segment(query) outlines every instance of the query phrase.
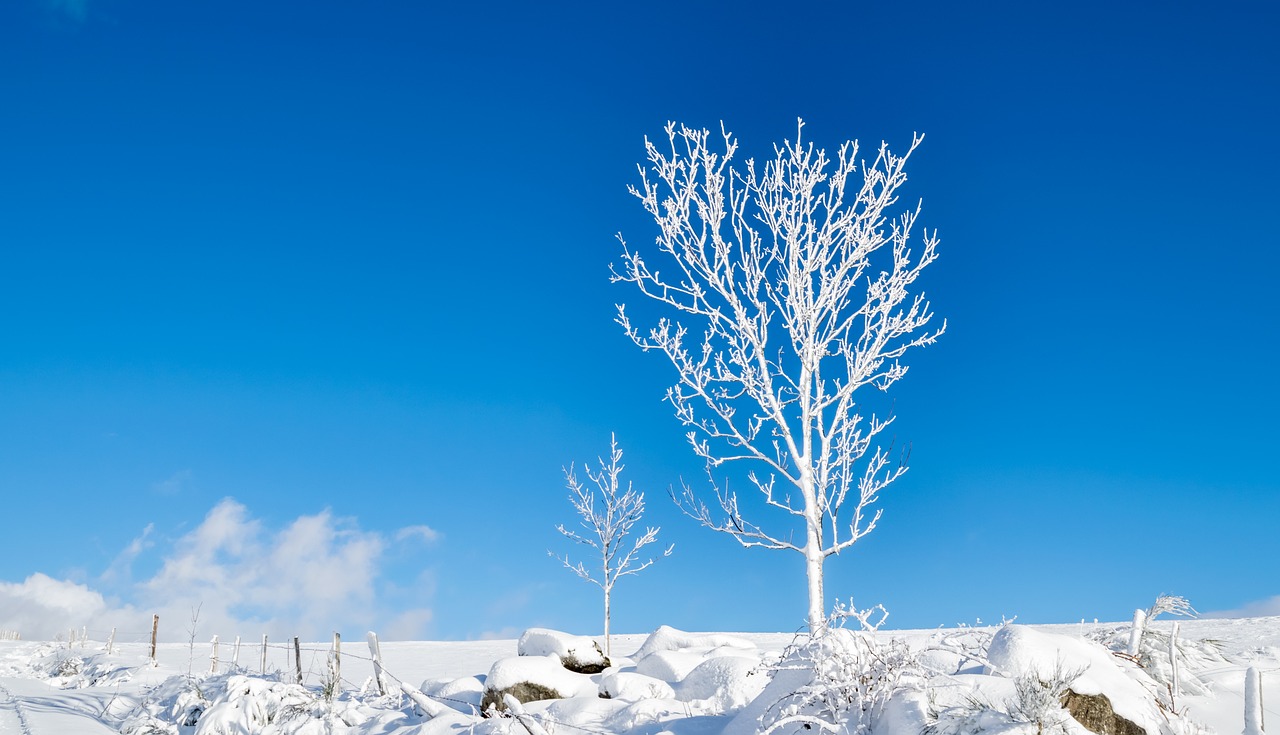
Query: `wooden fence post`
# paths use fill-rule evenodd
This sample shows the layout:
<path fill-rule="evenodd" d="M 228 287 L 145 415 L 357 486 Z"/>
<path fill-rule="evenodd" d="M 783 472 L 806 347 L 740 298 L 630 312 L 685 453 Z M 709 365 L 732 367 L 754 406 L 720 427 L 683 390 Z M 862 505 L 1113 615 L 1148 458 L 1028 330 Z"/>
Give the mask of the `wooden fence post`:
<path fill-rule="evenodd" d="M 1169 654 L 1171 666 L 1170 701 L 1172 710 L 1176 713 L 1176 702 L 1180 694 L 1180 683 L 1178 663 L 1177 641 L 1180 625 L 1178 621 L 1173 621 L 1169 642 Z"/>
<path fill-rule="evenodd" d="M 1131 656 L 1138 656 L 1140 652 L 1140 644 L 1146 621 L 1145 611 L 1139 609 L 1135 609 L 1127 652 Z"/>
<path fill-rule="evenodd" d="M 238 669 L 239 665 L 238 661 L 240 652 L 241 637 L 237 635 L 234 642 L 233 651 L 233 658 L 232 665 L 233 669 Z"/>
<path fill-rule="evenodd" d="M 300 641 L 298 636 L 294 636 L 293 641 L 295 658 L 296 676 L 296 684 L 303 684 L 303 679 L 300 658 Z"/>
<path fill-rule="evenodd" d="M 153 666 L 157 665 L 156 654 L 157 643 L 158 621 L 159 617 L 158 614 L 153 614 L 153 619 L 150 643 L 150 658 Z"/>
<path fill-rule="evenodd" d="M 1249 667 L 1246 672 L 1244 697 L 1245 701 L 1244 715 L 1245 725 L 1242 735 L 1264 735 L 1263 708 L 1260 673 L 1256 667 Z"/>
<path fill-rule="evenodd" d="M 335 631 L 333 638 L 333 677 L 335 693 L 341 690 L 341 634 Z"/>
<path fill-rule="evenodd" d="M 262 642 L 261 665 L 261 674 L 265 675 L 266 671 L 266 667 L 268 643 L 268 636 L 263 633 Z"/>
<path fill-rule="evenodd" d="M 214 635 L 211 640 L 211 655 L 210 653 L 211 664 L 210 673 L 215 675 L 218 671 L 218 657 L 219 639 L 217 635 Z"/>
<path fill-rule="evenodd" d="M 386 688 L 384 680 L 379 641 L 376 633 L 370 630 L 367 637 L 374 670 L 376 684 L 380 695 L 386 695 Z"/>
<path fill-rule="evenodd" d="M 110 655 L 113 653 L 113 647 L 114 639 L 116 632 L 116 628 L 113 627 L 108 638 L 106 649 L 107 654 Z"/>

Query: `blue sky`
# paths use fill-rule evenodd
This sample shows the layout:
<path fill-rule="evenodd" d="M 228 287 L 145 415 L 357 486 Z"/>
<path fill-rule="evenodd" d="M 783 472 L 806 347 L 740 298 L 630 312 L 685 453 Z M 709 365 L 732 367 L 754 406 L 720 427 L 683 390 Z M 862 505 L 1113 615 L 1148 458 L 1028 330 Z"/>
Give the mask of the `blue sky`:
<path fill-rule="evenodd" d="M 639 296 L 607 280 L 619 233 L 642 246 L 655 232 L 627 190 L 644 147 L 669 119 L 712 128 L 723 120 L 750 154 L 764 154 L 803 117 L 810 138 L 832 149 L 848 137 L 905 148 L 914 130 L 928 135 L 908 170 L 907 200 L 924 199 L 923 224 L 940 231 L 942 256 L 922 280 L 948 332 L 895 388 L 896 442 L 912 446 L 912 470 L 884 496 L 882 526 L 828 566 L 828 594 L 889 608 L 893 627 L 928 627 L 1017 615 L 1029 623 L 1122 618 L 1163 591 L 1187 596 L 1200 610 L 1280 610 L 1280 480 L 1275 469 L 1278 178 L 1277 11 L 1265 3 L 886 4 L 820 3 L 473 4 L 112 0 L 14 0 L 0 6 L 0 479 L 7 523 L 0 541 L 0 627 L 181 617 L 195 605 L 223 635 L 376 628 L 401 637 L 470 638 L 542 626 L 598 632 L 597 594 L 545 554 L 571 550 L 553 528 L 571 520 L 560 468 L 604 453 L 612 430 L 673 555 L 617 588 L 614 629 L 794 630 L 804 622 L 801 558 L 741 548 L 685 520 L 665 498 L 669 485 L 703 472 L 661 396 L 672 375 L 658 356 L 638 353 L 613 322 L 613 305 Z"/>

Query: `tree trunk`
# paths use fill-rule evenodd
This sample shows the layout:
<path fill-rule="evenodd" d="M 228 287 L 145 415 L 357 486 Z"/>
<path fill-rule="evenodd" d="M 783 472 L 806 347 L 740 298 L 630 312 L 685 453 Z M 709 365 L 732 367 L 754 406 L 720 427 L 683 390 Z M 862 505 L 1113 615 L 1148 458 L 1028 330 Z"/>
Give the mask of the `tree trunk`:
<path fill-rule="evenodd" d="M 611 589 L 605 589 L 604 596 L 604 620 L 605 656 L 610 658 L 611 654 L 610 625 L 610 617 Z"/>
<path fill-rule="evenodd" d="M 826 616 L 823 583 L 823 563 L 825 558 L 818 533 L 811 523 L 807 529 L 808 541 L 805 548 L 806 570 L 808 593 L 808 623 L 811 633 L 817 633 L 826 628 Z"/>

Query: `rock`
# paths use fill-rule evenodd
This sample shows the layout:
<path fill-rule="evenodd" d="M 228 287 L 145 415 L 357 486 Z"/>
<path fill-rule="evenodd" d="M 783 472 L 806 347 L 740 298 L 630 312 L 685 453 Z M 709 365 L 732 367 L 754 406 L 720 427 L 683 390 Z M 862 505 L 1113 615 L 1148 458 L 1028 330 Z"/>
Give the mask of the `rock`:
<path fill-rule="evenodd" d="M 1109 698 L 1102 694 L 1092 695 L 1080 694 L 1069 689 L 1062 697 L 1063 705 L 1075 720 L 1088 730 L 1099 735 L 1147 735 L 1145 730 L 1135 723 L 1115 713 Z"/>
<path fill-rule="evenodd" d="M 561 660 L 555 653 L 544 656 L 522 656 L 501 659 L 494 663 L 485 681 L 485 689 L 481 704 L 482 713 L 492 704 L 500 711 L 504 711 L 503 694 L 512 694 L 521 704 L 541 700 L 584 696 L 594 698 L 598 696 L 598 685 L 591 677 L 566 670 L 561 664 Z"/>
<path fill-rule="evenodd" d="M 504 700 L 505 694 L 510 694 L 523 704 L 529 702 L 546 700 L 561 699 L 562 695 L 558 691 L 534 682 L 519 682 L 506 688 L 500 689 L 486 689 L 480 704 L 481 712 L 487 714 L 491 705 L 499 711 L 505 711 L 507 707 Z"/>
<path fill-rule="evenodd" d="M 610 662 L 594 639 L 586 636 L 579 636 L 544 628 L 532 628 L 525 631 L 518 643 L 518 656 L 545 656 L 554 654 L 559 657 L 563 667 L 573 672 L 585 674 L 598 674 L 610 666 Z"/>

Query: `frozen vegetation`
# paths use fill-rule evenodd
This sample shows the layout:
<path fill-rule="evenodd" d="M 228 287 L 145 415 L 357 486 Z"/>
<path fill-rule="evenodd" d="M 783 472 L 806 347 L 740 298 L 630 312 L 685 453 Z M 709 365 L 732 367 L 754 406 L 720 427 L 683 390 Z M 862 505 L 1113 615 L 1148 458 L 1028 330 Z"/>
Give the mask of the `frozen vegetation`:
<path fill-rule="evenodd" d="M 647 636 L 615 635 L 614 656 L 606 662 L 592 638 L 533 628 L 518 641 L 383 643 L 381 683 L 364 646 L 345 644 L 338 670 L 328 644 L 303 644 L 300 668 L 285 646 L 267 650 L 265 675 L 260 646 L 243 644 L 236 662 L 225 644 L 215 673 L 209 644 L 161 644 L 153 665 L 146 644 L 116 645 L 109 655 L 103 642 L 0 642 L 0 733 L 82 735 L 96 733 L 206 735 L 347 733 L 364 735 L 511 734 L 725 735 L 838 733 L 850 735 L 1087 735 L 1178 735 L 1264 733 L 1271 683 L 1280 668 L 1280 618 L 1182 621 L 1176 640 L 1169 620 L 1146 622 L 1137 656 L 1129 653 L 1131 623 L 997 627 L 865 632 L 833 624 L 812 638 L 780 634 L 695 634 L 664 627 Z"/>

